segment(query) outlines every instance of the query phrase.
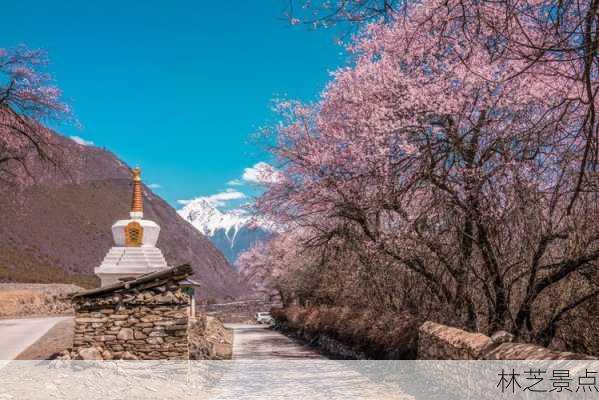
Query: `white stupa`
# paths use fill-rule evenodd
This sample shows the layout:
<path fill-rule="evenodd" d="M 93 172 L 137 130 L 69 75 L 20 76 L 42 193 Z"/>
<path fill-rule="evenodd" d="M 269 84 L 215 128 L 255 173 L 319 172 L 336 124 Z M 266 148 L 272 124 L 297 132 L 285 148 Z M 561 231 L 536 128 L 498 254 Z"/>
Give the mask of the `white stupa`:
<path fill-rule="evenodd" d="M 115 245 L 110 250 L 99 267 L 95 268 L 95 273 L 101 280 L 101 286 L 105 286 L 145 274 L 168 268 L 161 250 L 155 246 L 160 232 L 160 226 L 153 221 L 143 219 L 143 202 L 141 180 L 140 175 L 142 171 L 138 168 L 133 168 L 133 192 L 132 205 L 129 219 L 117 221 L 112 227 L 112 233 Z"/>

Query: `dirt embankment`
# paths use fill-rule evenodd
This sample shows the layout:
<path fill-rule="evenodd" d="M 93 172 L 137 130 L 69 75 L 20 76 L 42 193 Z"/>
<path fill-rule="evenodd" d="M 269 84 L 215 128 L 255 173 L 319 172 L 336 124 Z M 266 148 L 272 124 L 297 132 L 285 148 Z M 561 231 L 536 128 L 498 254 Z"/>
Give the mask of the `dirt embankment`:
<path fill-rule="evenodd" d="M 50 315 L 67 315 L 73 313 L 69 297 L 69 295 L 83 289 L 77 286 L 68 284 L 23 284 L 10 283 L 6 284 L 0 284 L 0 318 L 15 318 L 30 317 Z"/>
<path fill-rule="evenodd" d="M 271 313 L 276 323 L 274 327 L 292 336 L 312 344 L 328 355 L 333 358 L 352 359 L 415 359 L 417 350 L 419 321 L 413 316 L 407 313 L 379 312 L 367 309 L 355 310 L 345 307 L 314 306 L 306 308 L 296 307 L 272 309 Z"/>

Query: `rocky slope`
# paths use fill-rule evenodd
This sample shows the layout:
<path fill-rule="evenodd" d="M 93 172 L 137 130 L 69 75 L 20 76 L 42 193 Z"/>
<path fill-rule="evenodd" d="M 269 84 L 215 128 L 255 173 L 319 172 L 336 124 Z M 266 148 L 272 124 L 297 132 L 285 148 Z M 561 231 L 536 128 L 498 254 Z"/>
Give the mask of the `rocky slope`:
<path fill-rule="evenodd" d="M 68 299 L 68 296 L 83 289 L 78 286 L 67 284 L 30 284 L 8 283 L 0 283 L 0 318 L 24 317 L 68 314 L 73 312 L 71 303 Z"/>
<path fill-rule="evenodd" d="M 94 147 L 80 145 L 69 139 L 49 131 L 43 130 L 56 164 L 43 163 L 32 157 L 27 162 L 29 174 L 17 165 L 12 166 L 15 177 L 8 182 L 0 180 L 0 282 L 67 282 L 89 287 L 99 284 L 92 272 L 112 245 L 111 226 L 114 221 L 128 217 L 131 195 L 130 168 L 108 151 Z M 162 229 L 158 244 L 170 266 L 186 262 L 191 264 L 195 271 L 194 278 L 203 286 L 197 291 L 202 298 L 226 299 L 242 295 L 246 290 L 239 282 L 238 277 L 225 258 L 208 240 L 177 215 L 176 211 L 144 185 L 144 217 L 158 222 Z M 8 135 L 0 130 L 0 143 Z"/>

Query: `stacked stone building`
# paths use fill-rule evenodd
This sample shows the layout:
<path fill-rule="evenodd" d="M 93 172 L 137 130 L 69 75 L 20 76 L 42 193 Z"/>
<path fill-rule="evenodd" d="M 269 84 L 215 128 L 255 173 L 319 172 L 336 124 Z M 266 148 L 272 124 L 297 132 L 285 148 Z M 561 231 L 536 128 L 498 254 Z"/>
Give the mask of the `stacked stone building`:
<path fill-rule="evenodd" d="M 189 345 L 188 340 L 190 296 L 186 291 L 185 280 L 192 272 L 191 266 L 184 265 L 145 275 L 130 281 L 118 283 L 80 293 L 72 297 L 76 315 L 73 353 L 89 359 L 189 359 Z"/>
<path fill-rule="evenodd" d="M 193 315 L 193 282 L 187 279 L 193 272 L 189 265 L 169 268 L 160 250 L 156 246 L 161 227 L 153 221 L 143 219 L 142 187 L 140 171 L 137 167 L 133 172 L 133 192 L 130 218 L 117 221 L 112 227 L 114 244 L 99 267 L 94 270 L 101 281 L 101 287 L 76 294 L 72 298 L 75 311 L 75 332 L 71 357 L 87 359 L 189 359 L 189 343 L 188 343 L 190 320 Z"/>

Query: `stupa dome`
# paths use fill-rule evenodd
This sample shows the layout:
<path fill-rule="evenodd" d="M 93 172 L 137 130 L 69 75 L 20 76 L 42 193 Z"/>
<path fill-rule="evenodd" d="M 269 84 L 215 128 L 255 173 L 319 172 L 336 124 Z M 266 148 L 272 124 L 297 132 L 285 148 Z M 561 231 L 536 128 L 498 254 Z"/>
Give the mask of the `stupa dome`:
<path fill-rule="evenodd" d="M 168 268 L 167 264 L 160 250 L 156 246 L 160 231 L 160 226 L 154 221 L 143 219 L 143 197 L 141 179 L 141 171 L 138 167 L 132 170 L 133 176 L 133 191 L 130 218 L 117 221 L 112 225 L 112 233 L 114 241 L 114 245 L 109 251 L 100 266 L 95 269 L 95 273 L 101 280 L 103 286 L 118 282 L 123 279 L 130 278 Z"/>

